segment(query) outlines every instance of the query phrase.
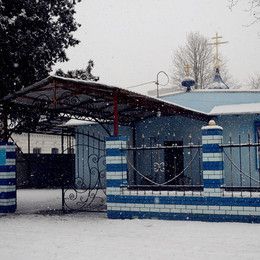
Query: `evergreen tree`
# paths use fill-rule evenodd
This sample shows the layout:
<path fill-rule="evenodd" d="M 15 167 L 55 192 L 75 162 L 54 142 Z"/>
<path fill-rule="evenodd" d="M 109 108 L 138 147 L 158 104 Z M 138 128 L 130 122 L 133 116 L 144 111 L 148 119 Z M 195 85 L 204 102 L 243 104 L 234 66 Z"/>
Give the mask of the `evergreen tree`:
<path fill-rule="evenodd" d="M 29 85 L 47 76 L 51 70 L 52 66 L 57 62 L 63 62 L 68 60 L 65 51 L 68 47 L 77 45 L 79 41 L 73 37 L 72 33 L 77 30 L 79 24 L 75 22 L 74 18 L 76 2 L 80 2 L 80 0 L 75 1 L 71 0 L 0 0 L 0 98 L 6 95 Z"/>
<path fill-rule="evenodd" d="M 94 64 L 93 60 L 89 60 L 88 65 L 85 69 L 70 70 L 66 73 L 60 69 L 57 70 L 55 74 L 58 76 L 69 78 L 81 79 L 82 80 L 98 81 L 99 79 L 99 77 L 95 76 L 92 74 L 92 70 L 94 66 Z"/>

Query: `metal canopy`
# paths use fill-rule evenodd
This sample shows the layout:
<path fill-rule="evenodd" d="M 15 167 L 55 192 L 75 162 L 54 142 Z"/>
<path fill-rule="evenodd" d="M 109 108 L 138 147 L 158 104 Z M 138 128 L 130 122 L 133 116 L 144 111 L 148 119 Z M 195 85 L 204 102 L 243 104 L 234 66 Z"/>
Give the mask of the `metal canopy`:
<path fill-rule="evenodd" d="M 3 101 L 11 104 L 13 108 L 18 110 L 24 108 L 31 109 L 35 113 L 43 115 L 41 121 L 44 126 L 44 116 L 47 113 L 52 114 L 47 121 L 46 128 L 50 127 L 51 116 L 53 120 L 52 125 L 53 128 L 59 124 L 67 121 L 72 118 L 101 122 L 102 123 L 111 123 L 114 119 L 114 97 L 117 96 L 118 122 L 122 125 L 129 125 L 134 122 L 137 122 L 149 117 L 153 117 L 158 115 L 165 116 L 182 115 L 186 117 L 195 118 L 202 120 L 208 120 L 208 116 L 200 112 L 190 110 L 162 100 L 137 93 L 124 89 L 99 83 L 55 76 L 50 76 L 34 84 L 4 98 Z"/>

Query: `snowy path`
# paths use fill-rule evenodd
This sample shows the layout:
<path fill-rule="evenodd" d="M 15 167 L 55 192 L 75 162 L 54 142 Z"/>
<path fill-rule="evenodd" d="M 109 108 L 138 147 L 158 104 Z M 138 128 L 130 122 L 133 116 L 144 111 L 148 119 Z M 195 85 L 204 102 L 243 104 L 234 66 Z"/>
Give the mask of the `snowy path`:
<path fill-rule="evenodd" d="M 43 260 L 53 260 L 59 259 L 63 260 L 111 259 L 220 259 L 260 259 L 260 225 L 256 224 L 186 222 L 150 220 L 107 220 L 104 213 L 86 213 L 62 215 L 43 215 L 30 213 L 26 214 L 22 213 L 23 209 L 36 209 L 37 200 L 41 201 L 41 210 L 48 205 L 52 207 L 59 206 L 59 191 L 19 191 L 20 206 L 18 214 L 0 217 L 0 259 L 19 260 L 28 260 L 32 259 Z"/>

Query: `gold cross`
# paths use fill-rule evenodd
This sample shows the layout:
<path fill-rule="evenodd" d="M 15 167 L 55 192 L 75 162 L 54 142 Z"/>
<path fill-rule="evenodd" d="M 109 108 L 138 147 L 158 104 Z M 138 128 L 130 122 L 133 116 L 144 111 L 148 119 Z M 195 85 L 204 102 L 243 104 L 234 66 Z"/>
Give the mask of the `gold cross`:
<path fill-rule="evenodd" d="M 209 43 L 209 45 L 214 45 L 215 47 L 215 51 L 216 51 L 214 59 L 215 61 L 215 68 L 219 68 L 219 67 L 220 63 L 219 65 L 220 60 L 219 55 L 219 45 L 223 44 L 228 43 L 228 41 L 222 42 L 218 40 L 222 38 L 222 36 L 219 36 L 217 32 L 215 35 L 216 36 L 211 38 L 213 41 L 213 43 Z"/>
<path fill-rule="evenodd" d="M 193 67 L 191 65 L 187 64 L 184 65 L 185 76 L 188 76 L 186 77 L 190 76 L 190 69 Z"/>

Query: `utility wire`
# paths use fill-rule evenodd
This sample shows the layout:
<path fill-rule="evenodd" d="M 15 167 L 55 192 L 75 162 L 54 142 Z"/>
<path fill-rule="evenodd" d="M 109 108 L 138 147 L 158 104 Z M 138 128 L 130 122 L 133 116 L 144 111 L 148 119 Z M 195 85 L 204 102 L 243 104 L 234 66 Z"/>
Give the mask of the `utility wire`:
<path fill-rule="evenodd" d="M 133 88 L 145 85 L 157 82 L 155 81 L 150 81 L 148 82 L 143 83 L 136 85 L 127 87 L 127 89 L 132 88 Z"/>

